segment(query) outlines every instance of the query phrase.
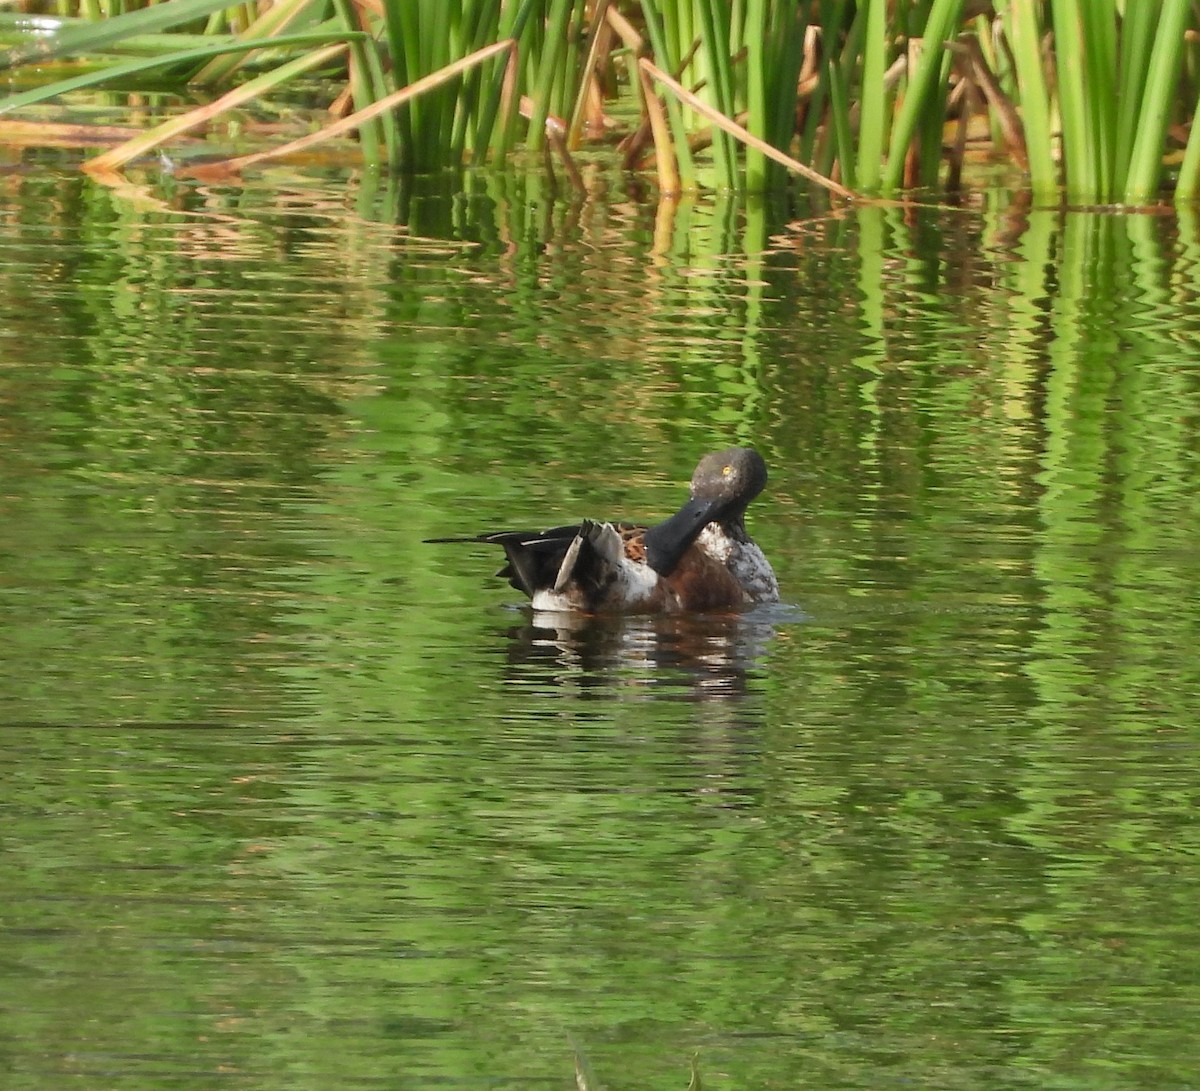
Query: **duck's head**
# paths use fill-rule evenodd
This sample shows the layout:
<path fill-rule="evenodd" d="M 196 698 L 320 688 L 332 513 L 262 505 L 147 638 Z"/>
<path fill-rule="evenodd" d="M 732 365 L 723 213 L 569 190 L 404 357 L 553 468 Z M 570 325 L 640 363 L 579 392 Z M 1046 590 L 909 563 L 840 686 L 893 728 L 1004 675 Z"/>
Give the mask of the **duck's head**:
<path fill-rule="evenodd" d="M 767 481 L 767 469 L 762 457 L 752 448 L 736 447 L 709 454 L 702 458 L 692 475 L 689 500 L 673 517 L 645 532 L 647 564 L 661 575 L 668 575 L 703 528 L 710 523 L 718 523 L 732 530 L 741 531 L 745 511 L 750 502 L 761 493 Z"/>
<path fill-rule="evenodd" d="M 705 522 L 723 522 L 731 518 L 741 519 L 749 503 L 761 493 L 767 482 L 767 469 L 764 461 L 754 448 L 736 447 L 706 455 L 698 464 L 692 476 L 690 487 L 691 500 L 708 506 L 708 517 Z"/>

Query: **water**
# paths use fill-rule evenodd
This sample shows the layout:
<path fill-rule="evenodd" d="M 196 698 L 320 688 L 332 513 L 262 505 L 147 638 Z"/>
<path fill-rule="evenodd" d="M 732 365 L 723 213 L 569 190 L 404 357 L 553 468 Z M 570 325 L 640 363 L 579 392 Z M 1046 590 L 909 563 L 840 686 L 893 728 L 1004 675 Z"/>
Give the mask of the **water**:
<path fill-rule="evenodd" d="M 655 207 L 608 180 L 585 202 L 506 179 L 451 201 L 280 174 L 240 188 L 106 189 L 36 164 L 7 178 L 0 229 L 0 749 L 0 1087 L 551 1088 L 680 1088 L 695 1068 L 705 1088 L 1182 1088 L 1198 1086 L 1200 729 L 1198 483 L 1200 234 L 1195 219 L 1033 210 L 998 191 L 961 210 L 798 212 L 790 219 L 720 201 Z M 524 612 L 488 547 L 422 545 L 426 537 L 595 516 L 656 519 L 671 512 L 700 453 L 735 442 L 757 445 L 773 475 L 748 522 L 778 570 L 786 603 L 739 618 L 554 623 Z"/>

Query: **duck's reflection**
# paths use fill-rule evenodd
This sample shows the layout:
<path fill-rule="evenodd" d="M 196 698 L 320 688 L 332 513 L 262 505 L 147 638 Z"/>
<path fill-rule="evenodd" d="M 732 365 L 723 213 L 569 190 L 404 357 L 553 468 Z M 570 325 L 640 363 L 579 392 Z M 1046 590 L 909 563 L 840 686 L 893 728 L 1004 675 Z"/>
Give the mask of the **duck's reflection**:
<path fill-rule="evenodd" d="M 509 629 L 509 661 L 527 684 L 568 685 L 579 692 L 611 697 L 616 688 L 644 697 L 693 700 L 733 700 L 748 694 L 753 679 L 762 674 L 769 649 L 782 623 L 804 620 L 802 611 L 775 605 L 737 614 L 653 616 L 601 616 L 547 612 L 529 613 L 527 622 Z"/>

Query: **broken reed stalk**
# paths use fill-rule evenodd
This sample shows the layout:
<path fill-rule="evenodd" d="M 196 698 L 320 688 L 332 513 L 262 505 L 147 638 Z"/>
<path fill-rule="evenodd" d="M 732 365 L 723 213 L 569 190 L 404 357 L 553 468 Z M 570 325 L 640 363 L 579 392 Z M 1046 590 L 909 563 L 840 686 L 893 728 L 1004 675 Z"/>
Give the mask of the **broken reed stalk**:
<path fill-rule="evenodd" d="M 641 71 L 668 89 L 682 102 L 738 140 L 837 196 L 847 199 L 855 199 L 858 194 L 826 177 L 804 164 L 757 138 L 741 125 L 720 113 L 693 94 L 646 58 L 641 58 L 638 63 Z"/>

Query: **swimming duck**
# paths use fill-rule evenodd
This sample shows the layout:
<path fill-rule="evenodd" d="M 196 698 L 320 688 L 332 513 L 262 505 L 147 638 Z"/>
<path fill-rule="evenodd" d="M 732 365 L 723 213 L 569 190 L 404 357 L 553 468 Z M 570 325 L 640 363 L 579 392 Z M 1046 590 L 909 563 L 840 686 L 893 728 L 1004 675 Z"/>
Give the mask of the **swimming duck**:
<path fill-rule="evenodd" d="M 767 483 L 767 466 L 755 449 L 737 447 L 705 455 L 692 474 L 689 499 L 675 515 L 653 527 L 590 520 L 540 531 L 499 531 L 464 537 L 429 539 L 433 542 L 483 542 L 502 546 L 508 563 L 497 573 L 530 597 L 534 610 L 593 613 L 653 613 L 722 612 L 780 600 L 777 579 L 761 548 L 748 536 L 744 523 L 745 510 Z"/>

